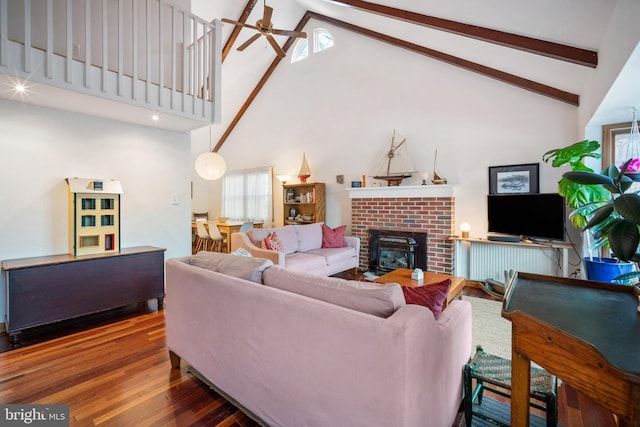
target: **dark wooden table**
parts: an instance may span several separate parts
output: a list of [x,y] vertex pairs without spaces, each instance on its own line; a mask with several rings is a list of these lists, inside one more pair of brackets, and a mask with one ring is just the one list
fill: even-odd
[[17,344],[22,330],[136,303],[144,302],[157,297],[159,310],[163,306],[164,290],[164,249],[150,246],[143,246],[123,249],[116,253],[76,256],[65,254],[8,260],[1,262],[7,288],[6,311],[6,327],[12,344]]
[[534,361],[572,387],[580,391],[608,410],[618,415],[621,426],[640,426],[640,315],[638,308],[640,291],[636,288],[588,281],[522,273],[518,273],[510,284],[503,303],[502,316],[513,322],[511,426],[529,426],[529,400],[530,362]]

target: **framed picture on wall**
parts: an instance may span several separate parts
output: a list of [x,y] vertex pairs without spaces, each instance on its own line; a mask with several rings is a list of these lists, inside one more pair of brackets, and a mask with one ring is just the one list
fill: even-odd
[[539,192],[539,163],[531,163],[529,164],[495,166],[489,167],[489,194],[530,194]]

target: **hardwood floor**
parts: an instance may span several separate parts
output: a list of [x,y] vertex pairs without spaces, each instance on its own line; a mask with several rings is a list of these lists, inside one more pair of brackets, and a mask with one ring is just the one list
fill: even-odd
[[[164,311],[156,311],[155,302],[149,302],[149,306],[140,311],[134,306],[23,334],[24,347],[9,349],[6,333],[1,335],[0,360],[0,403],[18,403],[69,404],[72,426],[181,426],[254,427],[256,423],[187,371],[187,365],[178,370],[171,369],[165,342]],[[607,427],[615,425],[610,414],[595,405],[586,397],[563,385],[559,391],[559,416],[561,425],[568,427]],[[464,293],[485,296],[481,290],[469,288]],[[464,417],[460,414],[455,425],[464,425]]]

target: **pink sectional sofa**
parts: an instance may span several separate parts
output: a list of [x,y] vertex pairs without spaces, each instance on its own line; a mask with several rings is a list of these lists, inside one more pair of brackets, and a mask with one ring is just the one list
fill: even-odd
[[201,252],[194,256],[167,260],[166,265],[166,323],[167,343],[174,368],[184,360],[207,381],[269,426],[451,427],[462,399],[463,368],[471,353],[471,307],[467,301],[455,300],[436,318],[428,308],[405,304],[401,288],[396,284],[383,286],[297,272],[276,266],[264,259]]
[[[360,240],[357,236],[344,236],[345,246],[341,248],[322,248],[323,239],[321,223],[300,225],[288,225],[277,228],[255,228],[246,233],[233,233],[231,237],[231,251],[243,248],[254,256],[269,259],[275,264],[293,270],[310,272],[320,275],[329,276],[353,268],[357,268],[359,264]],[[284,245],[284,253],[261,248],[256,244],[273,232],[275,232]]]

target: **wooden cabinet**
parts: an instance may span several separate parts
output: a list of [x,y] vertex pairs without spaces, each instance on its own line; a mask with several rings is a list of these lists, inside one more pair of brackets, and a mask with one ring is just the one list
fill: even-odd
[[321,222],[325,221],[325,183],[307,183],[305,184],[287,184],[283,185],[283,224],[295,224]]
[[124,249],[117,253],[74,256],[68,254],[10,260],[2,261],[2,268],[5,275],[7,291],[6,310],[6,327],[12,343],[16,344],[22,330],[111,309],[130,304],[143,302],[157,297],[159,309],[163,307],[164,289],[164,249],[148,246]]

